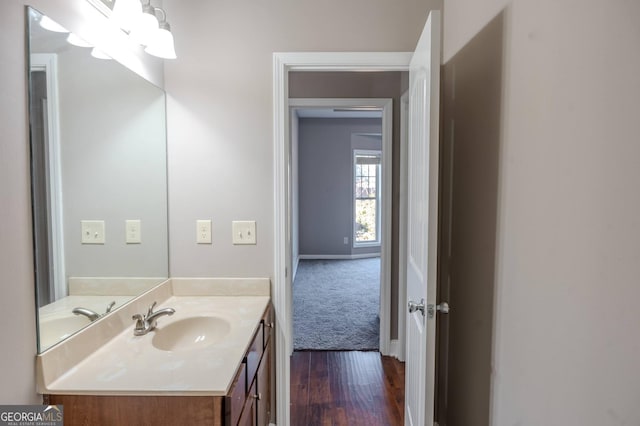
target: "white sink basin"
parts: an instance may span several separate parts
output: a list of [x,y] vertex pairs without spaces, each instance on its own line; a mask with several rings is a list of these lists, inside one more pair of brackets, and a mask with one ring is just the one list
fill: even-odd
[[66,316],[48,319],[41,321],[40,326],[41,346],[44,348],[48,347],[67,337],[90,324],[91,322],[86,316],[80,315],[72,315],[70,316]]
[[153,346],[160,350],[169,351],[184,351],[204,348],[218,342],[228,335],[231,328],[229,322],[222,318],[210,316],[199,316],[178,320],[164,326],[158,327],[152,340]]

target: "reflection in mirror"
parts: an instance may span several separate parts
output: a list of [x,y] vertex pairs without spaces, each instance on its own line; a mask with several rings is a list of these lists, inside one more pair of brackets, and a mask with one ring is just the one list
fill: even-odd
[[39,352],[43,351],[131,299],[166,279],[168,275],[165,103],[164,92],[117,62],[99,58],[99,51],[31,8],[27,8],[28,18],[30,124],[36,288],[38,312]]

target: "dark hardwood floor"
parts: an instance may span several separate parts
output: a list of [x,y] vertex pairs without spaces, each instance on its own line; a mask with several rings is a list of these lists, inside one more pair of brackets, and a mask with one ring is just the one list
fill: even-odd
[[291,359],[291,424],[295,426],[346,425],[351,426],[404,425],[404,364],[391,357],[383,357],[377,352],[343,351],[295,351]]

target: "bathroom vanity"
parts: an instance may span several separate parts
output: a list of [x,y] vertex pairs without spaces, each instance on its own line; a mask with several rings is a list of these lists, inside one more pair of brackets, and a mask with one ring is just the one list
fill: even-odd
[[[171,279],[38,356],[38,386],[46,404],[63,404],[66,425],[119,424],[268,425],[271,415],[273,313],[269,296],[269,280],[189,279]],[[175,314],[158,318],[157,328],[142,336],[134,336],[132,314],[146,311],[153,301],[158,301],[158,308],[174,308]]]

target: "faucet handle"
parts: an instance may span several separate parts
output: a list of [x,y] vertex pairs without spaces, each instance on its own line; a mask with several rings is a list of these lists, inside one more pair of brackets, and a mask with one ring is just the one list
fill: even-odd
[[132,316],[132,320],[134,320],[136,321],[135,328],[138,329],[144,329],[144,317],[140,314],[136,314]]
[[116,303],[117,302],[113,301],[107,306],[106,311],[106,313],[112,312],[111,311],[115,305]]
[[153,310],[157,303],[157,301],[154,301],[148,309],[147,316],[147,317],[151,315],[153,312]]

